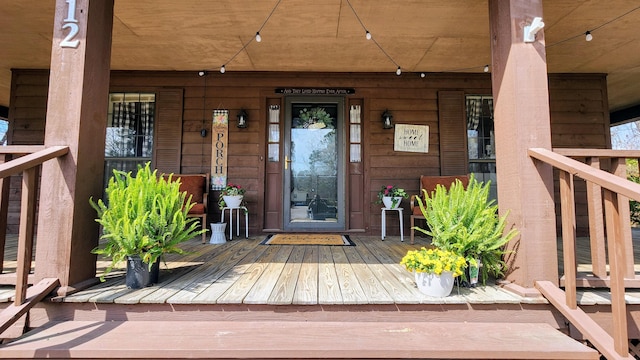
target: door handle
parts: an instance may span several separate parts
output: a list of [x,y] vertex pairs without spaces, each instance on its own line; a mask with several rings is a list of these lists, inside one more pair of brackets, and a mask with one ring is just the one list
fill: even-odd
[[288,156],[285,155],[285,170],[289,169],[288,168],[289,163],[293,160],[288,159]]

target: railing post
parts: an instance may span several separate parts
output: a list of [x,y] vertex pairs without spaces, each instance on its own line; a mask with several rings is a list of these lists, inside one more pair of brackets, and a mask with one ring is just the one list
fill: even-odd
[[[4,257],[6,242],[6,233],[8,221],[7,217],[8,215],[8,203],[10,187],[10,177],[5,178],[0,178],[0,274],[4,273]],[[12,154],[5,153],[0,156],[0,163],[5,163],[11,160]]]
[[[631,279],[635,279],[634,260],[631,227],[630,225],[621,228],[621,235],[624,242],[626,256],[624,265],[625,269],[624,273],[626,278]],[[613,158],[611,162],[611,172],[616,175],[626,180],[627,178],[626,158],[621,158]],[[630,219],[630,213],[629,198],[618,194],[618,202],[619,206],[618,211],[621,219]]]
[[[603,279],[607,277],[606,264],[606,248],[605,243],[603,211],[602,202],[602,188],[598,185],[592,182],[586,181],[586,188],[589,224],[589,231],[592,267],[592,273],[597,277]],[[599,157],[586,157],[586,162],[592,167],[600,170],[600,161]]]
[[574,193],[573,175],[565,171],[561,170],[559,174],[560,182],[561,213],[562,225],[563,256],[564,266],[566,301],[567,306],[572,309],[577,309],[576,282],[577,265],[576,260],[576,227],[575,216]]
[[23,171],[21,204],[20,225],[18,246],[16,276],[17,274],[16,285],[16,295],[13,303],[17,306],[22,305],[26,298],[26,293],[29,273],[31,268],[33,249],[33,243],[35,219],[36,179],[38,173],[35,166]]
[[615,351],[622,356],[628,353],[628,349],[627,316],[626,312],[624,278],[626,251],[624,240],[622,234],[622,219],[619,212],[620,202],[626,200],[628,204],[628,199],[619,195],[611,190],[604,189],[604,201],[606,220],[607,238],[609,253],[610,275],[611,304],[613,319],[613,336]]

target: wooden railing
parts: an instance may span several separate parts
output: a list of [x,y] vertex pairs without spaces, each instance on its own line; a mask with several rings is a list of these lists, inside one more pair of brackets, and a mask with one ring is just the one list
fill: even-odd
[[[37,180],[41,163],[68,154],[68,146],[54,146],[45,148],[44,146],[2,146],[0,150],[0,155],[4,161],[0,166],[0,187],[2,191],[0,198],[0,213],[4,213],[0,220],[0,231],[4,234],[0,237],[2,253],[0,257],[0,269],[3,269],[5,241],[7,221],[7,208],[10,176],[22,174],[21,204],[18,240],[17,263],[15,277],[16,294],[14,302],[15,307],[25,302],[28,284],[28,278],[31,268],[36,218],[36,208]],[[11,159],[14,155],[28,154],[15,159]]]
[[[625,296],[625,283],[631,285],[637,282],[634,270],[633,251],[630,232],[629,199],[640,201],[640,185],[626,180],[621,169],[628,157],[639,158],[640,152],[605,150],[565,149],[555,152],[545,149],[534,148],[528,151],[529,156],[552,166],[559,170],[564,277],[564,304],[553,302],[559,299],[558,292],[547,283],[541,282],[536,285],[554,305],[609,359],[629,359],[628,346],[628,335]],[[593,278],[597,279],[598,285],[610,287],[613,322],[612,336],[608,335],[587,316],[577,308],[577,289],[578,283],[576,253],[576,227],[574,181],[575,175],[587,182],[587,193],[589,208],[590,227],[597,227],[591,231],[591,249],[593,265]],[[600,169],[600,158],[610,158],[615,174]],[[589,165],[559,154],[585,158]],[[609,271],[607,276],[605,254],[608,249]]]

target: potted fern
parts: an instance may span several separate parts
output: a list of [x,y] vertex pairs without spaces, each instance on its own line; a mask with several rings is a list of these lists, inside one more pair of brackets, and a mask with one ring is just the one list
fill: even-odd
[[489,188],[490,182],[483,183],[479,182],[471,175],[467,188],[458,180],[448,189],[440,184],[430,195],[425,192],[424,202],[417,196],[418,203],[428,225],[428,229],[413,228],[432,237],[432,244],[438,248],[451,251],[464,256],[469,264],[467,280],[471,286],[475,285],[479,274],[484,285],[489,276],[501,277],[508,267],[503,258],[507,251],[505,245],[519,234],[515,228],[505,232],[507,214],[499,216],[497,211],[498,207],[493,200],[489,200]]
[[163,255],[169,253],[184,253],[179,244],[201,234],[203,230],[198,230],[198,219],[187,215],[193,204],[190,197],[186,199],[186,192],[179,191],[180,181],[172,181],[172,174],[166,178],[158,175],[156,170],[150,170],[150,163],[143,167],[139,165],[135,177],[132,173],[115,170],[106,189],[106,201],[90,199],[90,203],[99,216],[96,220],[102,227],[102,239],[106,241],[91,252],[111,258],[111,263],[102,275],[101,280],[118,264],[126,260],[127,264],[126,285],[131,288],[139,288],[157,283],[159,269],[158,264]]

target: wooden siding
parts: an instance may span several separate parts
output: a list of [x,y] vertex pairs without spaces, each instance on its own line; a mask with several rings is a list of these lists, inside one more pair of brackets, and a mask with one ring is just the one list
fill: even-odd
[[[419,175],[439,175],[441,171],[441,116],[439,106],[439,92],[454,91],[462,94],[491,95],[490,74],[431,74],[424,79],[409,74],[399,77],[393,74],[349,73],[210,73],[202,78],[195,72],[125,72],[113,71],[111,79],[111,91],[150,91],[158,93],[168,89],[183,89],[182,131],[174,139],[181,138],[179,173],[201,173],[211,170],[211,118],[213,109],[228,109],[230,119],[229,134],[228,181],[245,185],[249,192],[245,195],[249,208],[250,233],[255,233],[267,229],[277,230],[282,227],[281,200],[282,169],[279,162],[266,162],[266,126],[269,104],[284,104],[283,95],[275,92],[276,88],[288,87],[303,88],[354,88],[355,94],[347,96],[347,104],[356,101],[362,103],[362,164],[347,167],[347,187],[350,193],[359,192],[358,197],[351,194],[347,201],[349,229],[372,234],[380,234],[380,210],[375,202],[377,192],[383,185],[392,184],[405,188],[409,194],[418,192]],[[600,74],[562,75],[551,74],[549,80],[553,147],[575,147],[606,148],[610,146],[606,78]],[[10,115],[10,140],[12,144],[41,144],[43,139],[48,71],[39,70],[14,70],[13,93]],[[392,113],[396,124],[429,125],[429,153],[394,152],[393,147],[393,130],[382,129],[381,114],[386,108]],[[16,187],[12,186],[12,201],[10,207],[10,231],[17,230],[15,212],[19,207]],[[244,108],[249,115],[248,128],[242,129],[235,127],[237,112]],[[220,215],[216,207],[211,206],[210,220],[216,221]],[[586,216],[578,209],[578,223],[585,224]],[[459,134],[460,144],[466,143],[466,131]],[[399,229],[389,226],[390,235],[399,235]],[[215,204],[217,193],[211,192],[210,202]],[[208,132],[205,138],[200,135],[203,128]],[[164,101],[158,96],[158,108]],[[454,133],[446,138],[456,140]],[[406,199],[402,206],[409,208]]]
[[[595,75],[567,75],[560,77],[551,77],[549,83],[552,146],[556,148],[576,148],[611,149],[611,144],[608,103],[607,97],[606,77]],[[586,183],[581,179],[577,178],[574,182],[576,208],[576,231],[579,236],[588,236],[588,213],[586,189]],[[558,175],[556,171],[554,175],[554,195],[557,200],[560,195]],[[558,230],[561,224],[560,215],[560,202],[556,201],[557,226]],[[608,162],[604,166],[608,166]]]

